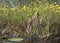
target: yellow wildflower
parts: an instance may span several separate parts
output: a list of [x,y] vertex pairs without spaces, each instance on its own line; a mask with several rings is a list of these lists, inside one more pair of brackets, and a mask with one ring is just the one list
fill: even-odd
[[3,12],[4,11],[8,10],[6,8],[2,8]]
[[57,9],[56,12],[59,12]]
[[12,11],[16,10],[14,9],[16,8],[11,8]]
[[54,4],[53,6],[51,3],[50,8],[54,8]]
[[57,2],[54,2],[54,4],[57,4]]
[[60,6],[57,8],[60,9]]
[[58,3],[56,6],[58,7]]
[[25,8],[27,8],[26,4],[23,8],[24,11],[28,10]]

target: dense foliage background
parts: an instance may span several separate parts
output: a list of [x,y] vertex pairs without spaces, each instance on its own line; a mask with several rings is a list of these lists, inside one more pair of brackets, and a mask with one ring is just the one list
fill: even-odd
[[60,43],[59,41],[60,39],[60,34],[59,36],[60,32],[60,0],[0,0],[0,40],[1,42],[5,42],[8,43],[5,41],[9,41],[7,40],[11,41],[9,39],[14,37],[17,38],[15,37],[19,38],[18,37],[25,39],[24,40],[20,42],[22,43]]

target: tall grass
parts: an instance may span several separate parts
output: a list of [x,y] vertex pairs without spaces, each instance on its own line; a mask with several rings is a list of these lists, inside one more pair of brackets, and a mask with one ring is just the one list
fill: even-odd
[[[33,40],[34,40],[35,37],[37,38],[37,37],[44,37],[44,36],[47,36],[48,34],[50,34],[50,33],[57,33],[58,31],[57,30],[59,29],[59,26],[60,26],[60,19],[59,18],[60,18],[60,6],[56,3],[55,4],[49,4],[49,3],[46,3],[44,4],[42,2],[39,2],[38,4],[36,2],[31,2],[32,4],[31,5],[33,5],[33,6],[27,6],[27,5],[24,5],[22,8],[21,6],[18,6],[16,8],[14,7],[14,8],[12,8],[7,5],[7,6],[2,6],[2,5],[0,5],[0,31],[1,31],[2,35],[10,36],[10,37],[18,37],[21,36],[21,35],[24,36],[24,38],[27,37],[29,40],[28,41],[30,40],[31,41],[32,39],[31,38],[33,37]],[[31,39],[31,40],[30,39]],[[39,41],[40,41],[40,40]],[[34,42],[34,41],[33,41]],[[27,43],[27,42],[26,43]]]

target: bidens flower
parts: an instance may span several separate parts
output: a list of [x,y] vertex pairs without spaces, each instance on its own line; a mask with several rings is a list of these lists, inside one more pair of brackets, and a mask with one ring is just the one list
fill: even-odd
[[60,6],[57,8],[60,9]]
[[54,8],[55,6],[51,4],[50,7],[50,8]]
[[16,8],[11,8],[12,11],[16,10],[14,9]]
[[3,12],[4,11],[8,10],[6,8],[2,8]]
[[25,6],[27,5],[23,6],[23,10],[26,11],[27,10],[27,6]]

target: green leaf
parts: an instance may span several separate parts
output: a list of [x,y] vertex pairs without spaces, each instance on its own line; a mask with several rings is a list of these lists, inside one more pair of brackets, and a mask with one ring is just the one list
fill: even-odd
[[11,38],[7,40],[11,41],[21,41],[25,39],[22,38]]

